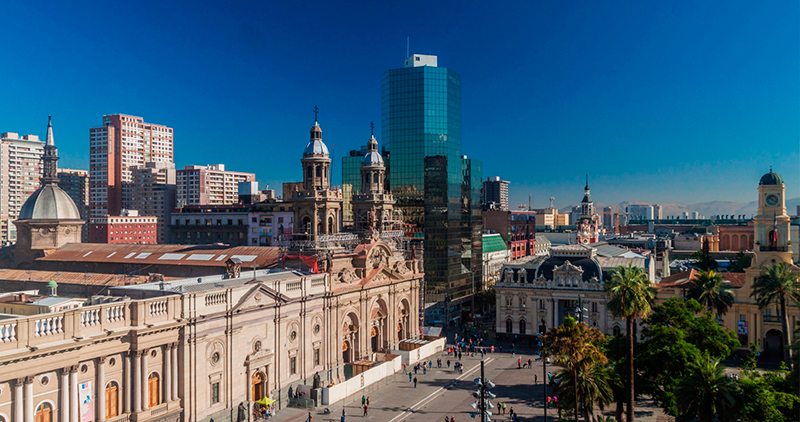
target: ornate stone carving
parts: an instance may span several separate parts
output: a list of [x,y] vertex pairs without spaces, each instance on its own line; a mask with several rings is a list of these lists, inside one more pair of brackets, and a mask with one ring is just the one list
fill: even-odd
[[345,283],[351,283],[355,282],[359,280],[359,278],[352,269],[344,268],[339,272],[338,277],[340,282]]

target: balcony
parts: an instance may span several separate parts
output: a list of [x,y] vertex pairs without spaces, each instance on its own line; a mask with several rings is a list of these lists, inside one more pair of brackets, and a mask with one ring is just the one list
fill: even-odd
[[780,323],[782,318],[781,316],[773,315],[764,315],[764,322],[767,323]]
[[778,246],[760,245],[758,249],[762,252],[770,251],[771,252],[788,252],[790,247],[786,246]]

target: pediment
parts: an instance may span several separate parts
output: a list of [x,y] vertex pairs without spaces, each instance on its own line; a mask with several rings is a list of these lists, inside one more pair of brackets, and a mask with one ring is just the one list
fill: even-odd
[[368,278],[364,285],[377,284],[379,283],[397,281],[402,279],[402,275],[394,271],[390,270],[385,267],[381,267],[372,277]]
[[231,309],[231,313],[253,308],[261,308],[267,306],[272,306],[276,303],[281,304],[288,302],[290,298],[283,294],[277,292],[261,283],[253,285],[252,289],[240,299],[238,303]]

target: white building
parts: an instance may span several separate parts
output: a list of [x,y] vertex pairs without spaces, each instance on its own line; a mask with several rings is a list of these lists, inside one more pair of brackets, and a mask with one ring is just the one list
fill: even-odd
[[606,309],[607,296],[604,291],[604,284],[611,276],[611,270],[619,266],[631,265],[645,269],[652,283],[654,276],[654,267],[651,260],[642,256],[630,257],[620,256],[608,257],[599,255],[595,247],[583,245],[552,246],[549,256],[537,256],[524,260],[515,261],[504,266],[501,280],[495,285],[497,305],[497,335],[520,337],[545,331],[562,323],[567,316],[571,316],[607,334],[618,334],[625,331],[625,321],[613,317]]
[[239,192],[238,183],[243,182],[253,182],[256,174],[230,171],[226,171],[224,164],[208,165],[209,166],[190,165],[181,170],[177,170],[177,193],[176,206],[181,207],[187,205],[228,205],[237,203]]
[[41,160],[43,153],[44,143],[40,141],[37,135],[27,135],[21,136],[13,131],[0,134],[0,244],[7,244],[16,242],[16,229],[12,222],[18,215],[23,204],[27,199],[39,186],[42,173]]
[[652,220],[654,217],[654,207],[651,205],[638,205],[634,204],[627,207],[627,211],[629,214],[630,220]]
[[482,255],[483,263],[483,285],[486,289],[491,288],[500,278],[503,265],[511,261],[511,251],[503,240],[502,236],[496,232],[491,234],[483,234],[483,251]]

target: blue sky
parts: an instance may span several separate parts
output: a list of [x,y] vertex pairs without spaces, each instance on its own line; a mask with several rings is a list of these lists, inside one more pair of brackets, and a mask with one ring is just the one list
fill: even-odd
[[105,114],[126,113],[174,127],[176,165],[225,163],[229,169],[255,172],[260,182],[280,190],[280,182],[301,179],[299,159],[313,121],[313,106],[318,104],[325,143],[335,147],[334,181],[340,180],[340,156],[367,142],[370,120],[380,125],[380,76],[384,70],[402,66],[409,35],[412,52],[439,55],[439,64],[462,74],[463,153],[484,162],[484,175],[511,180],[511,203],[523,203],[531,193],[539,206],[552,195],[560,207],[581,201],[584,173],[589,172],[594,200],[607,204],[628,200],[657,202],[754,201],[757,180],[771,165],[785,177],[789,198],[800,195],[800,9],[797,1],[642,2],[638,1],[427,2],[167,2],[23,2],[0,5],[3,20],[0,75],[0,130],[45,135],[47,114],[52,114],[62,167],[88,168],[88,132]]

